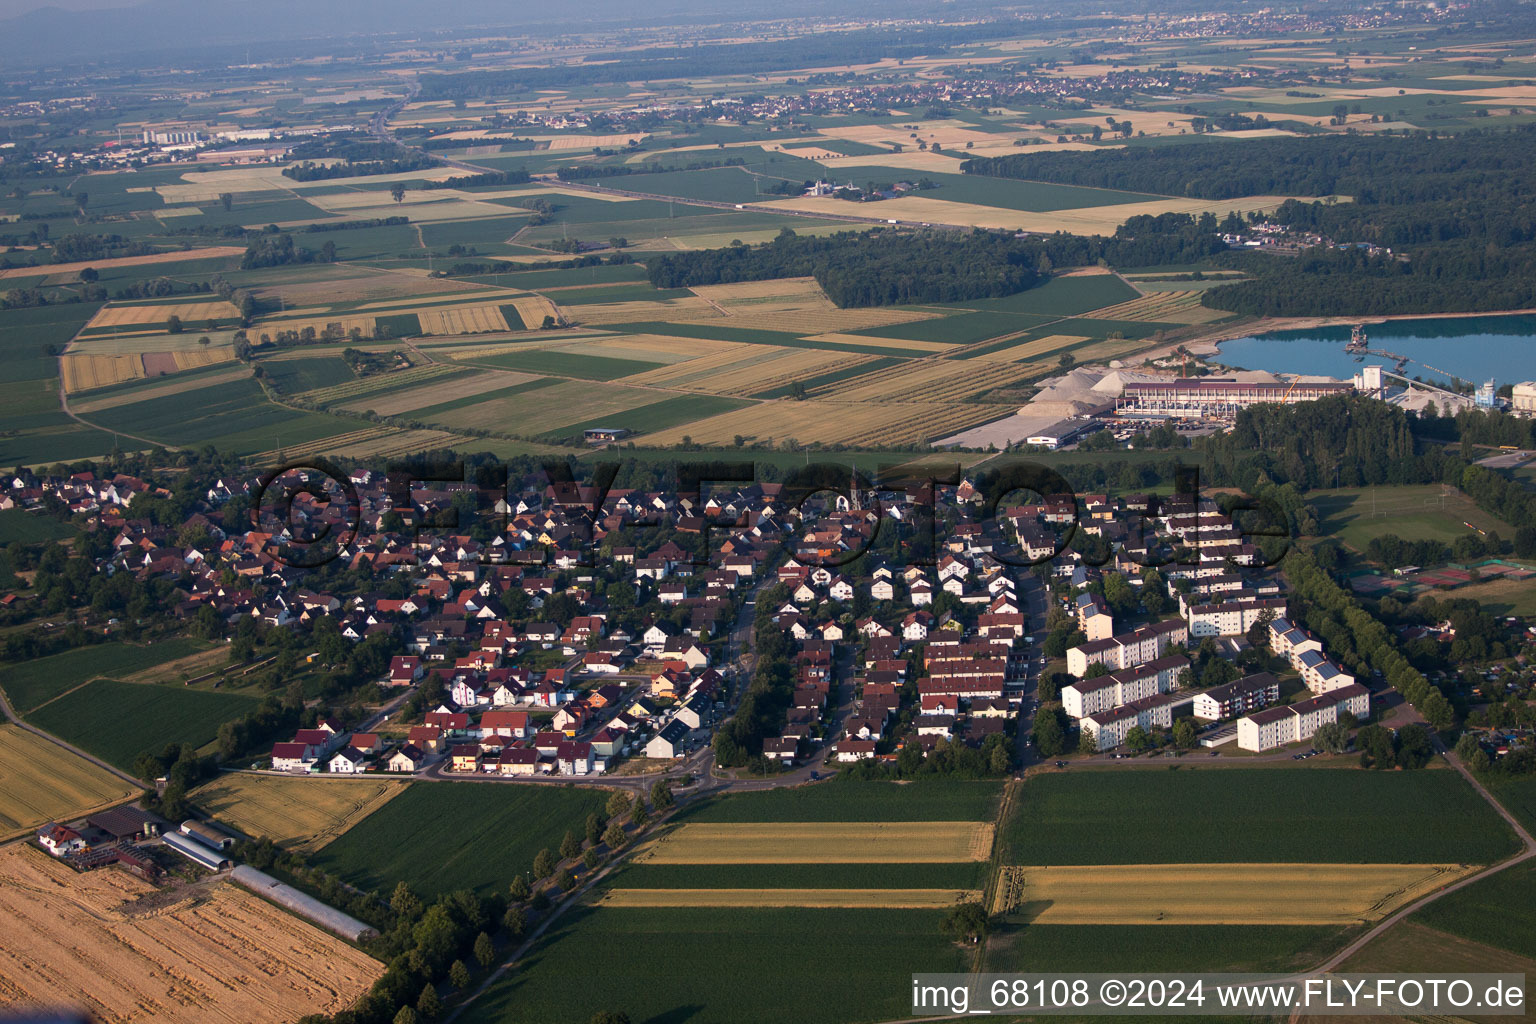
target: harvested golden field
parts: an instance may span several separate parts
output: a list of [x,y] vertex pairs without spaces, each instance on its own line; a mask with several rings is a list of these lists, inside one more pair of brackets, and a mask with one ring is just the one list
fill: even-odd
[[126,799],[139,790],[50,741],[12,724],[0,724],[0,840],[7,840],[53,820],[74,818]]
[[916,353],[956,352],[956,346],[948,343],[917,340],[881,337],[831,332],[809,336],[806,340],[826,343],[862,345],[886,349],[907,350]]
[[993,823],[951,822],[842,823],[838,822],[688,823],[643,846],[635,855],[636,862],[662,864],[890,863],[947,863],[985,860],[990,854],[994,829]]
[[148,353],[144,355],[146,371],[150,369],[149,360],[151,356],[168,356],[177,371],[204,367],[234,360],[234,353],[231,348],[210,346],[193,349],[187,349],[166,353]]
[[561,351],[580,354],[626,358],[669,364],[681,363],[723,353],[740,352],[744,347],[735,342],[644,334],[627,335],[584,332],[577,340],[558,345]]
[[788,332],[805,335],[855,331],[935,318],[938,314],[886,307],[853,309],[804,309],[800,308],[766,309],[751,307],[732,310],[725,324],[733,328],[739,328]]
[[135,911],[134,901],[158,891],[150,884],[112,867],[79,875],[29,844],[14,844],[0,851],[0,928],[7,937],[0,974],[0,999],[9,1007],[59,1007],[61,1001],[105,1024],[206,1024],[211,1021],[247,1024],[296,1020],[310,1013],[333,1013],[351,1004],[383,973],[383,964],[248,892],[221,881],[188,890],[186,897],[168,907]]
[[267,837],[285,847],[307,852],[318,850],[403,791],[407,784],[404,780],[372,778],[348,779],[308,779],[229,773],[195,791],[192,800],[219,820],[252,837]]
[[162,383],[148,384],[122,392],[70,403],[71,408],[78,413],[83,414],[201,389],[249,377],[251,372],[249,367],[238,363],[225,370],[196,377],[183,379],[171,378]]
[[366,338],[371,338],[374,333],[376,324],[375,316],[347,315],[343,316],[324,316],[264,321],[249,329],[248,334],[259,339],[266,336],[275,336],[281,332],[298,332],[301,336],[306,329],[312,329],[317,336],[332,328],[339,332],[339,337],[346,338],[355,327]]
[[813,277],[800,277],[697,286],[690,289],[702,298],[727,306],[753,303],[773,299],[783,300],[790,297],[816,300],[831,305]]
[[507,303],[512,305],[523,322],[523,327],[530,330],[540,328],[546,316],[554,316],[557,323],[562,322],[561,311],[549,299],[536,295],[525,295],[512,298]]
[[1096,310],[1083,315],[1095,319],[1192,324],[1209,322],[1231,315],[1223,311],[1206,308],[1200,304],[1201,290],[1168,290],[1154,292],[1125,302]]
[[1468,866],[1433,864],[1224,864],[1099,865],[1007,868],[998,888],[997,909],[1047,924],[1182,924],[1350,925],[1376,919],[1476,869]]
[[[589,325],[649,321],[664,321],[685,323],[718,319],[733,326],[746,326],[733,319],[724,321],[721,311],[697,296],[686,296],[681,298],[658,300],[641,300],[560,307],[565,319],[574,324]],[[542,320],[543,312],[531,322],[520,304],[517,309],[528,326],[537,327]]]
[[164,323],[171,316],[176,316],[185,322],[215,319],[239,318],[239,310],[226,300],[155,305],[109,305],[102,308],[85,327],[98,327]]
[[131,257],[120,257],[70,263],[49,264],[43,267],[19,267],[0,270],[0,279],[37,276],[40,272],[52,275],[77,274],[81,270],[88,268],[100,269],[151,265],[176,262],[241,256],[245,251],[243,247],[225,246],[215,246],[188,250],[157,253]]
[[[1157,215],[1168,212],[1189,213],[1197,217],[1208,211],[1221,218],[1229,211],[1246,213],[1274,210],[1288,197],[1262,196],[1217,200],[1170,198],[1134,203],[1042,212],[1012,210],[908,194],[881,203],[895,218],[947,225],[1052,233],[1060,231],[1083,235],[1110,235],[1130,217],[1142,215]],[[846,202],[830,197],[801,197],[792,199],[758,203],[764,209],[781,208],[816,214],[834,214],[845,212]]]
[[976,403],[881,402],[855,403],[811,400],[801,401],[769,401],[645,435],[647,444],[668,445],[681,443],[685,436],[700,444],[730,446],[738,434],[753,443],[781,443],[793,438],[798,443],[881,445],[919,444],[1010,413],[1013,408]]
[[771,346],[740,344],[715,354],[642,372],[622,379],[623,383],[687,389],[713,394],[746,396],[838,368],[870,361],[873,357],[817,350],[777,348]]
[[909,362],[814,389],[811,393],[814,397],[843,401],[868,402],[943,402],[963,399],[985,389],[1004,385],[1022,377],[1026,373],[1021,368],[1007,363],[978,363],[967,360],[928,360]]
[[281,458],[287,460],[321,454],[352,458],[384,458],[414,454],[427,450],[450,447],[469,439],[448,431],[425,429],[416,430],[391,427],[373,427],[368,429],[327,437],[301,445],[286,446],[280,450],[271,450],[252,455],[252,461],[261,465],[273,465]]
[[431,335],[456,335],[508,330],[509,326],[497,304],[453,306],[422,310],[417,313],[423,333]]
[[62,356],[60,361],[65,393],[72,393],[106,386],[144,377],[143,359],[138,355],[102,355],[73,353]]
[[1014,346],[981,354],[974,357],[978,362],[1016,362],[1088,341],[1087,337],[1071,335],[1051,335],[1046,337],[1024,342]]
[[328,387],[315,389],[299,394],[304,401],[320,404],[329,404],[347,400],[387,388],[396,388],[409,383],[416,384],[441,376],[463,372],[463,368],[439,363],[429,363],[401,370],[370,375]]
[[381,416],[391,416],[497,390],[537,379],[535,374],[512,372],[485,371],[452,378],[372,397],[364,397],[335,407],[344,411],[359,412],[371,410]]
[[670,907],[764,908],[769,907],[895,909],[941,909],[963,902],[979,900],[981,894],[972,890],[944,889],[645,889],[612,889],[598,901],[601,906],[620,908]]

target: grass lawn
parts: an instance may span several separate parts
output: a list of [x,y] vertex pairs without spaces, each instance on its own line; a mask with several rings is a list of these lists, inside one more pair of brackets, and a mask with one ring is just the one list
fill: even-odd
[[451,782],[418,782],[329,845],[318,855],[317,862],[353,885],[389,892],[400,879],[408,882],[419,895],[429,899],[441,893],[467,887],[485,893],[506,889],[513,874],[528,871],[540,849],[556,850],[568,829],[580,836],[589,813],[603,813],[609,794],[603,791],[575,788]]
[[1181,768],[1038,775],[1024,785],[1013,817],[1004,826],[1005,856],[1010,863],[1032,865],[1075,864],[1231,862],[1404,863],[1489,863],[1515,851],[1514,835],[1497,815],[1455,772],[1431,769],[1409,772],[1373,772],[1357,769],[1201,769]]
[[994,818],[1002,788],[1000,783],[950,780],[933,780],[905,783],[881,782],[849,782],[834,780],[826,783],[727,796],[684,812],[686,820],[699,822],[886,821],[986,821]]
[[204,645],[189,638],[177,637],[146,646],[112,643],[76,648],[63,653],[35,660],[8,664],[0,672],[0,683],[16,714],[23,715],[71,688],[92,679],[105,676],[127,676],[163,663],[194,654],[204,649]]
[[1480,510],[1464,495],[1453,491],[1443,494],[1439,485],[1414,485],[1394,487],[1371,487],[1316,491],[1309,496],[1320,517],[1320,536],[1336,538],[1354,550],[1363,551],[1374,537],[1392,534],[1409,541],[1434,540],[1450,543],[1469,532],[1465,523],[1509,537],[1514,533],[1510,526]]
[[97,679],[26,716],[29,722],[125,770],[131,770],[134,761],[142,752],[158,752],[171,742],[190,743],[199,747],[213,740],[221,723],[253,711],[258,702],[255,697],[170,686],[124,683],[109,679]]
[[600,1010],[619,1009],[644,1024],[678,1024],[729,1021],[733,1024],[843,1024],[904,1018],[911,1012],[910,977],[914,972],[957,972],[964,969],[965,952],[940,935],[938,912],[906,910],[713,909],[684,908],[581,908],[559,920],[523,965],[503,978],[460,1019],[470,1024],[537,1020],[544,1024],[585,1024]]

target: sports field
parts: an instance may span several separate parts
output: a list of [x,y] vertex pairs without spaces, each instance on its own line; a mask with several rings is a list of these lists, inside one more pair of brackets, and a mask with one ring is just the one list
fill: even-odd
[[1363,551],[1375,537],[1392,534],[1409,541],[1436,540],[1448,543],[1473,532],[1468,523],[1484,531],[1496,531],[1507,537],[1512,535],[1513,528],[1480,510],[1460,491],[1435,485],[1387,486],[1315,491],[1308,497],[1320,515],[1319,536],[1337,539],[1354,550]]
[[0,841],[7,840],[54,819],[70,819],[134,795],[135,788],[56,744],[12,724],[0,724]]
[[310,852],[321,848],[405,791],[407,784],[405,780],[373,778],[280,778],[275,776],[228,773],[194,791],[191,798],[196,805],[222,822],[253,838],[266,837],[295,851]]

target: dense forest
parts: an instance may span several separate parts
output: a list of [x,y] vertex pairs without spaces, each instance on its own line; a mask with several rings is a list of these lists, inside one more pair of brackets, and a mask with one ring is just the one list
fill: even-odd
[[1359,315],[1528,308],[1536,304],[1536,209],[1529,200],[1536,191],[1536,125],[1440,137],[1434,134],[1292,138],[1069,153],[1022,154],[965,161],[967,173],[1221,200],[1246,195],[1344,196],[1350,201],[1288,201],[1267,218],[1301,232],[1315,233],[1340,246],[1383,246],[1393,253],[1371,255],[1360,248],[1314,248],[1293,261],[1259,253],[1234,254],[1226,259],[1253,275],[1253,279],[1210,290],[1204,304],[1241,313],[1266,316]]
[[1191,262],[1224,249],[1223,244],[1186,214],[1134,217],[1111,239],[1059,235],[1023,238],[1000,232],[842,232],[826,237],[802,237],[785,228],[772,243],[666,254],[646,261],[650,282],[658,289],[812,275],[834,303],[843,308],[969,300],[1014,294],[1042,282],[1054,267],[1089,265],[1103,259],[1120,266]]

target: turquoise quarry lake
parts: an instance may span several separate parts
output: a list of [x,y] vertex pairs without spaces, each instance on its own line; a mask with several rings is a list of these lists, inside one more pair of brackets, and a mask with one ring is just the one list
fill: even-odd
[[[1401,354],[1412,360],[1405,373],[1428,380],[1443,379],[1449,373],[1476,384],[1492,378],[1502,384],[1536,379],[1536,315],[1482,316],[1394,321],[1366,325],[1369,348]],[[1351,334],[1348,326],[1274,332],[1220,343],[1221,362],[1246,369],[1291,373],[1326,375],[1347,379],[1370,363],[1391,367],[1391,360],[1368,354],[1361,363],[1343,349]]]

